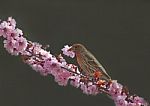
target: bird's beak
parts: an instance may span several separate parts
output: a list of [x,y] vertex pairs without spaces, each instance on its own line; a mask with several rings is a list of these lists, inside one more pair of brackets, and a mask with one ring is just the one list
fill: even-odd
[[72,46],[71,48],[66,51],[72,51]]

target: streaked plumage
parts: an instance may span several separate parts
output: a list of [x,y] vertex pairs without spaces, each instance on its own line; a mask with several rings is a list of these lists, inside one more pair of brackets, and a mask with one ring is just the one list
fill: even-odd
[[74,51],[76,55],[77,61],[80,67],[85,74],[91,77],[95,77],[94,76],[99,78],[100,79],[110,80],[111,78],[107,73],[105,69],[103,67],[93,55],[93,54],[88,51],[82,44],[73,44],[71,48],[68,50]]

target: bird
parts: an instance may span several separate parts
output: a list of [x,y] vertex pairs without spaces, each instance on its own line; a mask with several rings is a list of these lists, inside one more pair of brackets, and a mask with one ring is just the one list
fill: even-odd
[[107,81],[110,81],[111,79],[111,78],[107,73],[103,66],[100,63],[94,56],[91,52],[87,50],[85,46],[79,43],[75,44],[73,44],[70,49],[67,50],[70,51],[71,51],[75,53],[76,59],[78,64],[80,68],[82,73],[83,73],[89,77],[92,78],[90,77],[97,79],[103,79]]

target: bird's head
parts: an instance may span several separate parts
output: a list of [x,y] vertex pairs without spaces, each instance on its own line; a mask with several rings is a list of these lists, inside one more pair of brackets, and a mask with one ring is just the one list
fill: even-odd
[[68,50],[68,51],[72,51],[76,53],[79,53],[87,50],[86,49],[82,44],[73,44],[71,48],[69,49]]

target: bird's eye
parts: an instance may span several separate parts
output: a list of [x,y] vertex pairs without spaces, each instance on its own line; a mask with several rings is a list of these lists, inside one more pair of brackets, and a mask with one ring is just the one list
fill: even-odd
[[75,46],[75,50],[76,49],[79,47]]

